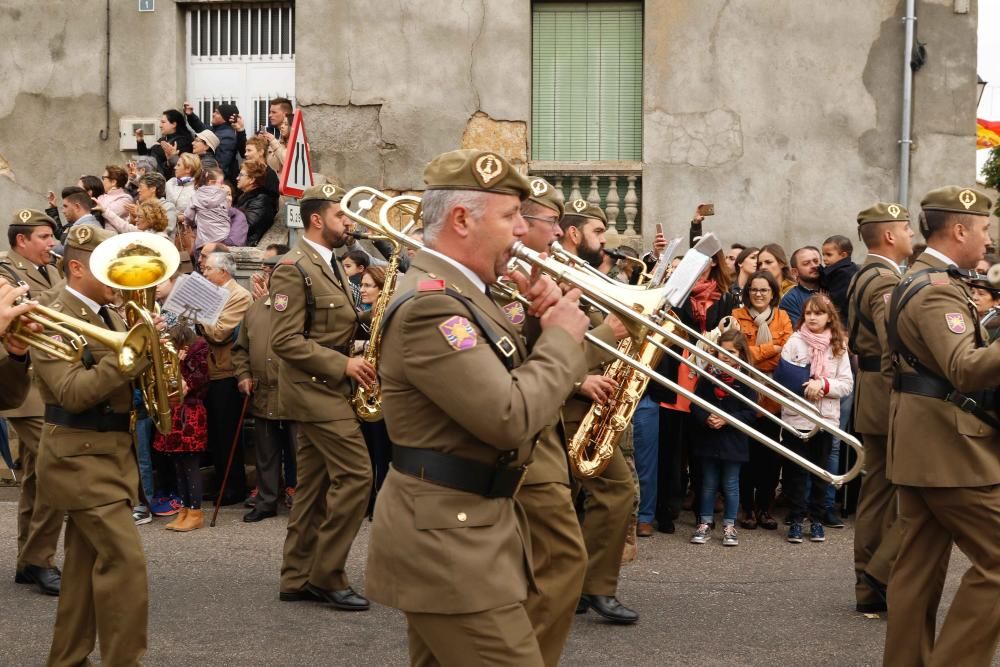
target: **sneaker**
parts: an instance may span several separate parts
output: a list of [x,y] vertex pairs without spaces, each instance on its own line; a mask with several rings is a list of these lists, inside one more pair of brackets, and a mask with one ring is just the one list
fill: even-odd
[[295,487],[286,487],[284,497],[284,503],[287,509],[291,509],[293,504],[295,492]]
[[695,544],[705,544],[708,540],[709,542],[711,529],[708,523],[700,523],[690,540],[690,543]]
[[152,523],[152,515],[148,508],[140,505],[133,508],[132,514],[135,525],[142,525]]
[[151,503],[150,508],[151,513],[155,516],[162,516],[164,517],[177,515],[183,506],[179,499],[171,496],[157,499]]
[[244,502],[244,506],[248,508],[254,508],[256,505],[258,493],[258,488],[254,487]]
[[724,532],[722,540],[722,545],[727,547],[732,546],[738,546],[739,542],[736,529],[734,525],[726,525],[724,528]]
[[825,533],[822,522],[812,522],[810,529],[810,541],[815,542],[825,542]]
[[787,541],[790,543],[794,543],[798,544],[803,542],[803,535],[802,524],[797,522],[790,525],[787,535]]
[[840,529],[846,527],[843,521],[835,510],[829,509],[822,514],[822,524],[827,527]]

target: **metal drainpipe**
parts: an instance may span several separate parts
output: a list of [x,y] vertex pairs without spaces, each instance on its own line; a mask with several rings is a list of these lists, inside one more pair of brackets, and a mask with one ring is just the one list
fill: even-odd
[[111,25],[111,15],[110,0],[106,0],[106,39],[105,70],[105,126],[99,133],[99,137],[101,141],[106,141],[110,135],[110,87],[111,83],[110,72]]
[[905,26],[905,33],[903,55],[903,77],[901,139],[899,140],[900,150],[898,200],[904,207],[909,207],[908,198],[911,147],[912,95],[913,73],[911,61],[914,38],[915,25],[917,18],[915,14],[915,0],[907,0],[905,14],[902,20]]

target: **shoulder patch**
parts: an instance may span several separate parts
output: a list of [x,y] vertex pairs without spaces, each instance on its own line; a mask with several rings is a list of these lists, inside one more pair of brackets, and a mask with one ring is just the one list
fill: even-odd
[[951,283],[949,276],[946,272],[936,272],[930,274],[929,281],[931,285],[940,286],[947,285]]
[[517,300],[502,307],[505,316],[513,325],[519,325],[523,323],[526,315],[523,304]]
[[477,333],[470,323],[468,319],[460,316],[454,316],[441,323],[438,327],[440,331],[448,343],[456,350],[461,351],[470,349],[476,345],[477,341]]
[[417,292],[427,292],[444,291],[446,288],[446,281],[443,279],[426,279],[418,281]]
[[287,294],[276,293],[273,300],[273,308],[275,311],[282,312],[286,310],[288,305],[289,298]]
[[950,331],[956,334],[964,334],[967,330],[967,326],[963,313],[946,313],[945,316],[946,323]]

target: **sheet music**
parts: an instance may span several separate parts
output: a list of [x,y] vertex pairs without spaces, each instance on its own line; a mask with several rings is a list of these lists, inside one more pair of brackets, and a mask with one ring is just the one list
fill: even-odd
[[204,325],[212,325],[216,323],[229,296],[229,291],[210,282],[200,274],[194,273],[180,276],[167,300],[163,305],[163,310],[174,312],[183,318],[195,321]]
[[709,263],[712,257],[721,250],[721,245],[714,233],[710,232],[702,236],[696,245],[686,253],[678,266],[671,275],[666,284],[666,299],[672,307],[676,308],[683,304],[698,278]]

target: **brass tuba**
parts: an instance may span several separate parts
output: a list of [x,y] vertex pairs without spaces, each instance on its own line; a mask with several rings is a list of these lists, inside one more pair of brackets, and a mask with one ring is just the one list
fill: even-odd
[[[115,236],[101,243],[91,254],[90,269],[96,278],[119,292],[124,302],[126,323],[132,328],[142,328],[156,333],[154,317],[158,312],[155,297],[156,286],[172,277],[180,264],[179,253],[173,243],[161,236],[147,232],[131,232]],[[172,344],[155,333],[145,351],[151,364],[135,379],[150,417],[159,432],[168,433],[171,428],[171,404],[179,397],[181,386],[179,357]]]

